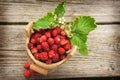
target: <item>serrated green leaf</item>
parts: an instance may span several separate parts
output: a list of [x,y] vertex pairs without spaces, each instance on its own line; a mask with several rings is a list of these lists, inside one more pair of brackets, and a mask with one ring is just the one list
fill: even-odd
[[46,13],[48,14],[44,17],[40,19],[34,23],[33,27],[35,30],[44,29],[50,28],[50,26],[52,23],[53,21],[54,23],[54,14],[50,13]]
[[75,34],[74,32],[72,39],[71,37],[71,43],[72,45],[76,45],[79,51],[83,56],[87,56],[88,54],[86,43],[81,39],[79,34]]
[[76,18],[76,19],[72,24],[72,32],[74,32],[80,34],[86,34],[87,35],[90,31],[94,30],[97,26],[96,26],[94,18],[92,18],[89,16],[83,16]]
[[65,13],[66,1],[63,2],[56,7],[54,13],[55,14],[57,15],[57,18],[59,18],[63,17],[64,13]]
[[72,22],[71,26],[72,25],[71,27],[72,29],[71,28],[73,36],[71,39],[72,46],[73,45],[77,45],[79,52],[83,55],[88,55],[87,46],[86,47],[87,35],[88,35],[90,31],[94,30],[97,26],[96,26],[94,18],[92,18],[89,16],[83,16],[76,18],[76,20]]

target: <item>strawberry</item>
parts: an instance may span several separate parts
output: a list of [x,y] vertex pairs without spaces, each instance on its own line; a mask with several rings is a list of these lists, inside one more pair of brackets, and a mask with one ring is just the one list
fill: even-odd
[[47,40],[47,38],[44,34],[43,36],[41,36],[39,40],[40,42],[41,43]]
[[57,30],[57,33],[60,34],[61,33],[61,29],[58,27],[56,27],[55,30]]
[[61,37],[57,36],[54,38],[55,43],[58,44],[59,44],[61,39],[59,38]]
[[31,49],[35,46],[31,43],[28,43],[28,48]]
[[24,63],[24,67],[25,69],[29,69],[30,68],[30,64],[31,63],[28,62]]
[[57,36],[57,30],[55,28],[52,32],[52,36],[54,37]]
[[53,45],[54,43],[54,39],[52,38],[48,38],[48,41],[49,45]]
[[60,58],[61,60],[65,59],[65,55],[61,55]]
[[49,51],[49,46],[47,42],[43,42],[41,45],[42,47],[45,51]]
[[53,55],[52,61],[54,62],[58,62],[59,60],[59,56],[57,52],[54,57]]
[[35,44],[36,42],[34,38],[32,38],[31,41],[32,44]]
[[25,70],[24,73],[24,77],[29,78],[31,74],[30,70]]
[[49,32],[45,32],[45,34],[47,38],[51,37],[51,33]]
[[35,59],[39,60],[40,58],[39,57],[39,53],[35,53],[34,55]]
[[50,50],[48,54],[49,58],[53,58],[51,57],[55,56],[55,54],[54,50]]
[[52,62],[51,58],[50,60],[49,58],[46,62],[47,64],[51,64]]
[[62,32],[61,30],[61,35],[64,36],[66,36],[66,32],[63,30]]
[[34,39],[38,39],[36,38],[41,37],[41,34],[40,33],[36,33],[34,36]]
[[64,36],[60,36],[61,39],[66,39],[66,37]]
[[38,45],[37,46],[37,50],[41,50],[42,48],[40,44]]
[[58,49],[59,54],[62,54],[60,55],[65,54],[65,49],[61,47],[59,48]]
[[32,48],[31,51],[34,55],[35,52],[36,54],[38,50],[36,49],[38,48]]
[[64,49],[67,50],[71,49],[71,45],[69,43],[65,45],[64,44]]
[[68,42],[68,40],[62,39],[61,38],[60,44],[63,45],[67,44]]
[[48,60],[48,57],[47,52],[43,52],[39,54],[39,56],[40,60],[44,61]]
[[51,50],[52,49],[55,51],[57,51],[58,46],[54,44],[54,45],[51,46]]

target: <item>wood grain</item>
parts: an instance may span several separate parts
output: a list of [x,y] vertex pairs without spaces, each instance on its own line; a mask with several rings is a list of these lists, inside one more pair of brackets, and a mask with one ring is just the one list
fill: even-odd
[[[48,12],[49,12],[53,11],[55,7],[56,7],[59,2],[54,0],[53,2],[49,1],[43,1],[35,0],[37,1],[31,0],[31,2],[27,1],[23,3],[23,1],[21,0],[11,0],[7,2],[2,0],[0,3],[0,22],[13,22],[11,23],[18,22],[28,22],[32,20],[35,21],[40,17],[42,17]],[[113,1],[114,0],[106,1],[102,0],[98,1],[85,0],[84,2],[84,0],[76,1],[70,0],[67,6],[66,11],[65,17],[67,21],[70,21],[76,17],[76,16],[87,15],[94,17],[98,23],[116,23],[120,22],[120,3],[119,5],[120,1],[119,0]]]

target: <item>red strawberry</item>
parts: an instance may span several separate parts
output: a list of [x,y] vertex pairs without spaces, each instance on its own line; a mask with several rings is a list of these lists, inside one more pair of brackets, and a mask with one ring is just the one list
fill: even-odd
[[44,50],[49,51],[49,46],[47,42],[43,42],[41,45]]
[[42,49],[41,45],[37,45],[37,49],[40,50]]
[[47,40],[47,38],[44,34],[43,36],[41,36],[39,40],[40,42],[41,43]]
[[53,58],[51,57],[55,56],[55,54],[54,50],[50,50],[48,54],[49,58]]
[[31,74],[33,75],[37,74],[37,72],[33,70],[31,70]]
[[28,62],[24,63],[24,67],[25,69],[29,69],[30,68],[30,64],[31,63]]
[[61,39],[66,39],[66,37],[64,36],[60,36]]
[[46,62],[47,64],[51,64],[52,62],[51,58],[50,60],[49,58]]
[[35,44],[36,42],[34,38],[32,38],[31,41],[32,44]]
[[59,48],[58,49],[59,54],[65,54],[65,49],[61,47]]
[[58,26],[57,28],[54,29],[56,29],[58,34],[60,34],[61,30]]
[[34,39],[36,39],[42,35],[39,33],[37,33],[34,35]]
[[52,38],[48,38],[48,41],[49,45],[55,44],[54,43],[54,39]]
[[40,58],[39,57],[39,53],[35,53],[34,55],[35,59],[39,60]]
[[60,58],[62,61],[65,57],[65,55],[61,55]]
[[35,52],[36,54],[38,50],[36,49],[38,48],[32,48],[31,51],[34,55]]
[[66,36],[66,32],[65,31],[61,31],[61,35]]
[[59,44],[61,39],[59,38],[61,37],[57,36],[54,38],[55,43],[58,44]]
[[52,61],[54,62],[58,62],[59,60],[59,56],[56,52],[55,56],[53,56]]
[[58,46],[54,44],[54,45],[51,46],[51,50],[52,49],[55,51],[57,51]]
[[45,32],[46,37],[49,37],[47,38],[51,37],[51,33],[49,32]]
[[24,73],[24,77],[29,78],[31,74],[30,70],[25,70]]
[[28,43],[28,48],[31,49],[35,46],[31,43]]
[[54,37],[57,36],[57,30],[55,28],[52,32],[52,36]]
[[39,56],[40,60],[44,61],[48,60],[48,57],[47,52],[43,52],[39,54]]
[[68,40],[62,39],[61,38],[60,44],[63,45],[67,44],[68,42]]
[[71,45],[69,43],[65,45],[64,44],[64,49],[67,50],[71,49]]

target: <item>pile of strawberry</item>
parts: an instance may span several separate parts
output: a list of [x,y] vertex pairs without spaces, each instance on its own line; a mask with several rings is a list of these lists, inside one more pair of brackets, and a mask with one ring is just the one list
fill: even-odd
[[69,39],[66,34],[66,32],[58,27],[57,27],[53,29],[45,29],[36,31],[31,35],[30,42],[29,41],[28,46],[31,52],[35,58],[36,59],[43,62],[47,64],[50,64],[58,62],[62,60],[67,56],[66,51],[70,50],[71,48],[70,40]]

